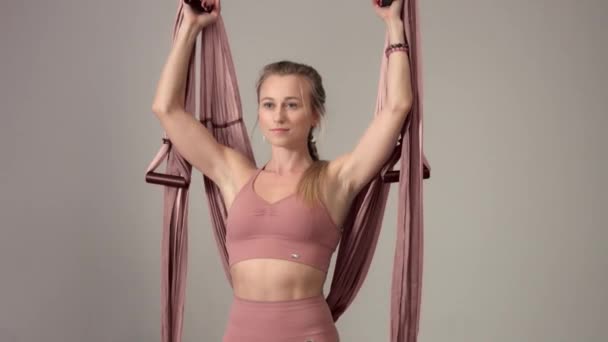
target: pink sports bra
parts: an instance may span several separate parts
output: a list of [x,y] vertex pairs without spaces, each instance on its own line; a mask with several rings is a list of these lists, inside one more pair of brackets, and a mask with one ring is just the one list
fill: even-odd
[[226,246],[229,256],[229,267],[242,260],[257,258],[271,258],[288,260],[308,265],[327,273],[332,255],[336,249],[341,237],[340,229],[336,226],[323,203],[318,206],[310,207],[294,194],[285,197],[273,203],[269,203],[257,194],[254,189],[254,181],[265,166],[256,172],[237,194],[228,212],[226,223]]

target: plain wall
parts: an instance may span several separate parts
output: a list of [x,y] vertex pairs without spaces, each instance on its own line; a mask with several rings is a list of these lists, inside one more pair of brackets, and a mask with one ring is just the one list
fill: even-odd
[[[470,1],[420,1],[424,84],[424,148],[432,168],[432,178],[424,182],[425,243],[422,313],[419,340],[426,342],[548,342],[569,341],[602,342],[608,340],[608,167],[607,154],[608,3],[602,0]],[[162,128],[150,110],[158,78],[170,48],[176,1],[3,1],[0,5],[0,101],[2,108],[0,127],[0,342],[124,342],[160,340],[160,255],[162,187],[144,183],[145,169],[161,145]],[[236,66],[246,121],[259,165],[270,157],[257,125],[254,82],[263,65],[283,58],[314,65],[323,77],[328,96],[326,129],[318,144],[322,159],[331,159],[353,148],[372,118],[384,38],[384,25],[375,15],[368,1],[223,1],[223,13]],[[189,223],[189,262],[183,342],[220,341],[232,296],[213,239],[201,175],[195,171],[191,189]],[[367,279],[353,304],[337,323],[343,342],[388,341],[389,331],[389,299],[396,224],[397,192],[392,189],[377,250]]]

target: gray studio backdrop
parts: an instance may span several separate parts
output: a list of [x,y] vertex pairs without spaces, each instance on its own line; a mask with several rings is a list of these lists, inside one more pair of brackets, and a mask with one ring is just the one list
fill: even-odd
[[[608,258],[607,117],[608,3],[603,0],[472,1],[420,0],[425,84],[425,150],[433,168],[432,178],[425,182],[425,265],[420,342],[558,342],[608,342]],[[12,1],[0,3],[0,102],[2,109],[0,128],[0,342],[127,342],[160,340],[160,254],[162,187],[144,183],[144,170],[160,146],[161,127],[150,110],[158,76],[169,51],[176,1]],[[330,159],[352,148],[370,121],[374,107],[385,28],[373,12],[368,1],[262,1],[224,0],[223,12],[236,65],[244,107],[244,116],[259,163],[269,158],[269,147],[260,138],[259,126],[253,129],[256,113],[254,83],[262,65],[283,58],[311,64],[322,73],[328,94],[327,127],[318,144],[322,158]],[[231,295],[214,242],[200,173],[195,172],[191,188],[189,268],[183,342],[220,341],[227,317]],[[378,248],[366,281],[354,303],[337,324],[345,342],[388,341],[389,331],[389,297],[396,221],[397,191],[392,189]]]

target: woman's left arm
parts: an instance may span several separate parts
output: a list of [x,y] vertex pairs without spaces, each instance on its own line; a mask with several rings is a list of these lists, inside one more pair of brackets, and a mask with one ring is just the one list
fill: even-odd
[[[386,83],[387,87],[387,96],[384,107],[373,119],[354,149],[333,161],[338,177],[349,192],[356,193],[372,179],[377,174],[389,157],[396,145],[401,130],[412,104],[412,92],[410,76],[410,70],[408,54],[403,51],[395,51],[389,54]],[[405,43],[403,22],[399,19],[388,19],[386,23],[389,36],[389,44]]]

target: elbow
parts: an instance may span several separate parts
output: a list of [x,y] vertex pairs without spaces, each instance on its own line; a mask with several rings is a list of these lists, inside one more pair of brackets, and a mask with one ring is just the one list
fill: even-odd
[[396,114],[407,115],[410,111],[412,106],[412,102],[411,98],[406,100],[396,103],[389,106],[391,112],[395,113]]
[[168,106],[166,105],[155,102],[153,102],[151,109],[154,114],[158,116],[158,115],[162,115],[167,113],[168,111]]
[[156,116],[160,116],[165,115],[174,111],[175,111],[175,107],[166,105],[153,104],[152,107],[152,111]]
[[151,110],[157,117],[166,114],[166,110],[163,110],[163,109],[159,107],[153,106]]

